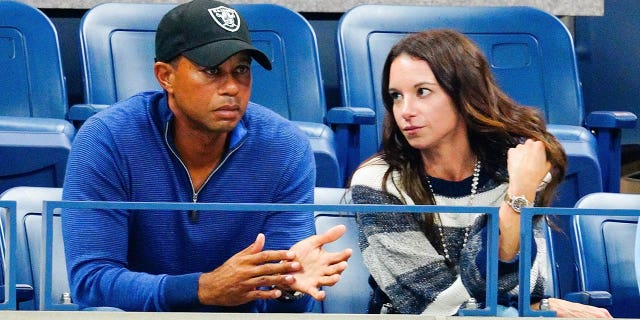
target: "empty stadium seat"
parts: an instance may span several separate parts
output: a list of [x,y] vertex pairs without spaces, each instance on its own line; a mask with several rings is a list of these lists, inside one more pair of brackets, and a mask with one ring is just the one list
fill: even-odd
[[72,124],[65,120],[68,108],[65,80],[63,74],[60,51],[56,30],[50,20],[39,10],[24,3],[12,1],[0,1],[0,71],[0,91],[2,95],[0,102],[0,192],[14,186],[34,186],[61,187],[66,165],[66,158],[76,131]]
[[[359,138],[361,145],[358,163],[378,150],[381,142],[383,117],[385,112],[381,97],[381,77],[383,65],[390,48],[406,34],[427,29],[450,28],[462,32],[475,41],[487,57],[497,81],[504,91],[519,103],[539,108],[545,116],[549,131],[557,137],[568,155],[568,166],[564,182],[560,186],[553,206],[572,207],[580,197],[590,193],[604,191],[605,187],[620,181],[620,143],[598,143],[607,136],[615,137],[622,128],[635,125],[636,119],[632,113],[598,113],[590,115],[587,124],[600,122],[605,128],[586,127],[580,87],[571,37],[565,26],[555,17],[537,9],[526,7],[455,7],[376,5],[360,5],[346,12],[339,21],[337,39],[342,103],[346,106],[368,107],[376,112],[377,126],[362,126]],[[572,245],[567,237],[554,232],[552,242],[557,255],[557,271],[561,292],[578,290],[575,283],[576,264],[573,260]],[[557,223],[563,230],[570,230],[568,218],[562,216]],[[349,167],[353,168],[357,165],[350,162]],[[597,131],[597,137],[590,132]],[[614,159],[607,162],[603,159]]]
[[[26,285],[33,288],[34,300],[19,303],[19,310],[39,310],[42,298],[40,294],[42,279],[40,278],[41,274],[42,243],[41,232],[43,205],[43,201],[50,200],[61,200],[62,188],[24,187],[14,187],[0,194],[0,200],[9,200],[16,201],[17,207],[16,223],[17,221],[15,250],[16,254],[15,258],[16,272],[16,282],[21,285]],[[65,260],[60,221],[60,216],[56,215],[53,222],[54,230],[53,236],[54,238],[52,250],[53,254],[53,264],[54,272],[52,296],[53,301],[58,301],[63,292],[69,292]],[[75,308],[70,304],[70,309]]]
[[[579,263],[579,269],[580,289],[586,291],[605,291],[611,293],[612,305],[607,307],[614,318],[640,318],[640,297],[635,266],[637,257],[633,243],[636,236],[638,219],[640,215],[640,194],[594,193],[584,197],[576,204],[576,208],[585,209],[603,209],[598,215],[576,215],[572,217],[573,229],[573,237],[575,242],[577,259]],[[607,209],[633,209],[637,210],[637,216],[616,216],[614,212]]]
[[[640,50],[640,34],[636,31],[640,26],[637,16],[640,12],[640,3],[636,0],[609,0],[603,2],[604,10],[604,15],[598,16],[575,16],[574,30],[578,69],[580,73],[584,95],[585,107],[586,111],[607,110],[624,110],[640,115],[640,73],[632,66],[637,65],[636,55]],[[623,130],[622,144],[640,146],[640,125],[633,129]],[[640,161],[640,156],[636,155],[623,161]],[[615,81],[603,81],[603,79],[615,79]]]
[[[38,9],[21,2],[11,1],[0,1],[0,71],[0,91],[2,95],[0,102],[0,193],[12,187],[24,185],[35,186],[62,186],[68,152],[76,129],[65,119],[68,107],[65,81],[62,68],[59,45],[56,31],[50,20]],[[16,296],[19,303],[25,301],[32,300],[34,292],[30,286],[20,283]],[[4,255],[0,261],[0,269],[4,269]],[[4,287],[4,275],[0,279],[0,286]],[[0,230],[1,238],[4,239],[4,230]]]
[[[344,224],[347,228],[346,233],[338,240],[324,246],[325,250],[335,252],[349,248],[354,251],[348,262],[348,267],[343,273],[341,279],[336,285],[322,288],[326,293],[326,298],[321,304],[323,313],[336,313],[359,314],[367,313],[368,305],[372,291],[368,282],[369,274],[368,270],[364,264],[362,254],[359,249],[358,238],[358,228],[354,212],[315,212],[316,233],[322,233],[335,225]],[[315,188],[315,199],[314,204],[333,204],[348,203],[346,189],[338,188]]]
[[55,28],[48,17],[36,8],[17,1],[0,1],[0,8],[0,75],[0,82],[2,86],[3,97],[0,101],[0,115],[5,116],[50,118],[65,119],[68,107],[66,89],[64,79],[57,35]]
[[[309,138],[315,155],[317,170],[317,186],[332,187],[343,187],[343,170],[338,161],[341,150],[336,150],[334,132],[325,122],[326,106],[315,34],[310,25],[301,15],[282,6],[267,4],[247,4],[234,6],[246,20],[255,46],[267,54],[273,66],[271,72],[259,67],[252,68],[253,82],[251,100],[272,109],[284,117],[295,122]],[[164,14],[175,6],[174,4],[141,4],[105,3],[88,10],[82,19],[80,32],[85,104],[71,106],[70,117],[75,120],[82,121],[105,107],[141,91],[161,89],[154,76],[153,67],[155,52],[155,32],[157,25]]]

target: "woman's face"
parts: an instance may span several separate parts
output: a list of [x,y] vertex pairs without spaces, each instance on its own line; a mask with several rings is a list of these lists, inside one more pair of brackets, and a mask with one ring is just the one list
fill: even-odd
[[401,131],[411,146],[420,150],[426,150],[437,149],[444,145],[456,147],[462,138],[466,142],[466,127],[463,120],[457,111],[450,97],[439,84],[428,63],[418,58],[402,53],[391,63],[389,77],[389,93],[393,100],[393,115]]

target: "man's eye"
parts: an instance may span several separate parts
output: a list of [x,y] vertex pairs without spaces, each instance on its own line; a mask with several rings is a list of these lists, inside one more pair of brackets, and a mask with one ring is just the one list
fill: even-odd
[[204,72],[208,75],[215,75],[219,74],[219,69],[217,68],[206,68],[202,71]]
[[241,65],[243,66],[238,66],[236,69],[236,73],[239,74],[244,74],[250,71],[250,67],[247,65]]

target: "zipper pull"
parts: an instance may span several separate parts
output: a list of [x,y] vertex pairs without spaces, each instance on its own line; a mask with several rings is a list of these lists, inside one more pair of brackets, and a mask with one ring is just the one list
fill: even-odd
[[[196,223],[198,220],[198,215],[199,215],[197,210],[190,210],[188,216],[191,223]],[[197,199],[198,195],[197,193],[194,193],[192,198],[193,202],[193,203],[197,203]]]

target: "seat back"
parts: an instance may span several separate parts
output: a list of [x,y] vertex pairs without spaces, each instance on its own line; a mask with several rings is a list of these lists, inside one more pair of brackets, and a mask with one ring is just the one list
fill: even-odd
[[[91,8],[81,21],[81,39],[85,102],[95,104],[112,104],[141,91],[161,89],[154,76],[153,65],[155,54],[155,30],[163,15],[175,6],[174,4],[141,4],[107,3]],[[251,100],[269,107],[286,118],[296,121],[323,123],[326,109],[315,34],[310,25],[301,15],[284,7],[268,4],[234,5],[246,20],[249,27],[254,46],[266,53],[273,65],[271,72],[257,66],[252,69],[254,83]]]
[[65,119],[68,108],[67,95],[61,60],[60,50],[56,30],[49,18],[36,8],[17,1],[0,1],[0,71],[0,91],[2,95],[0,102],[0,116],[29,117],[37,117]]
[[576,208],[603,209],[602,215],[576,215],[572,217],[573,229],[572,235],[577,249],[576,253],[579,264],[579,275],[581,290],[590,291],[607,291],[611,294],[613,304],[608,309],[614,318],[640,318],[640,294],[637,282],[635,267],[636,256],[634,246],[630,241],[636,237],[638,217],[610,215],[605,209],[637,209],[640,217],[640,195],[636,194],[602,193],[594,193],[584,197],[576,204]]
[[[251,100],[269,108],[286,118],[296,122],[311,140],[318,167],[318,186],[336,187],[342,185],[332,130],[324,124],[326,106],[320,68],[320,63],[315,34],[307,20],[299,14],[284,7],[270,4],[250,4],[234,6],[245,19],[249,27],[254,46],[263,51],[270,58],[273,69],[268,71],[254,63],[252,70],[253,82]],[[155,30],[164,14],[175,6],[174,4],[147,4],[105,3],[90,9],[82,19],[80,30],[85,103],[93,105],[109,105],[142,91],[161,89],[153,73],[153,66],[155,55]],[[72,113],[78,112],[88,116],[91,112],[81,112],[73,105]]]
[[[315,212],[315,220],[317,233],[321,233],[338,224],[344,224],[347,228],[346,234],[336,241],[324,246],[325,250],[335,252],[349,248],[354,251],[348,262],[348,268],[341,274],[341,279],[336,285],[322,288],[327,292],[326,298],[321,304],[323,313],[336,313],[359,314],[367,313],[370,296],[372,291],[368,282],[369,274],[368,270],[364,264],[362,254],[359,248],[358,239],[358,226],[353,212],[344,213],[336,212]],[[346,189],[338,188],[315,188],[315,204],[339,204],[348,202],[345,193]]]
[[14,186],[36,186],[61,187],[66,165],[66,157],[76,129],[69,122],[65,121],[68,109],[66,86],[62,68],[61,55],[56,30],[49,18],[36,8],[17,1],[0,1],[0,71],[0,91],[2,95],[0,102],[0,192]]
[[477,43],[489,61],[496,79],[502,89],[519,103],[540,108],[548,123],[581,126],[583,122],[582,98],[577,74],[575,58],[570,34],[561,21],[551,15],[537,9],[525,7],[455,7],[363,5],[354,8],[344,14],[339,22],[337,43],[339,55],[341,93],[343,105],[373,108],[376,112],[378,126],[362,130],[362,140],[373,142],[362,148],[362,157],[365,158],[373,153],[379,145],[384,111],[380,93],[382,68],[390,48],[406,34],[427,29],[452,28],[464,33]]
[[[604,16],[575,16],[575,27],[574,31],[578,65],[583,88],[585,109],[587,113],[600,110],[627,111],[640,115],[640,75],[637,68],[629,67],[637,64],[636,58],[640,50],[640,33],[636,32],[640,25],[636,15],[640,14],[640,2],[633,0],[604,1]],[[631,144],[640,145],[640,126],[622,131],[622,144]],[[601,81],[612,77],[617,81]],[[637,156],[629,160],[639,161],[640,157]],[[625,83],[621,87],[618,83]]]
[[[16,274],[16,283],[31,285],[34,289],[34,300],[20,303],[19,308],[23,310],[37,310],[40,302],[41,267],[42,251],[41,227],[42,219],[43,201],[50,200],[61,200],[62,188],[24,187],[16,187],[8,190],[0,195],[0,200],[9,200],[16,201],[17,206],[16,251],[15,263],[17,267]],[[60,220],[60,216],[55,214],[54,219],[53,248],[53,267],[54,274],[52,296],[53,301],[58,301],[64,292],[68,293],[69,289]]]

